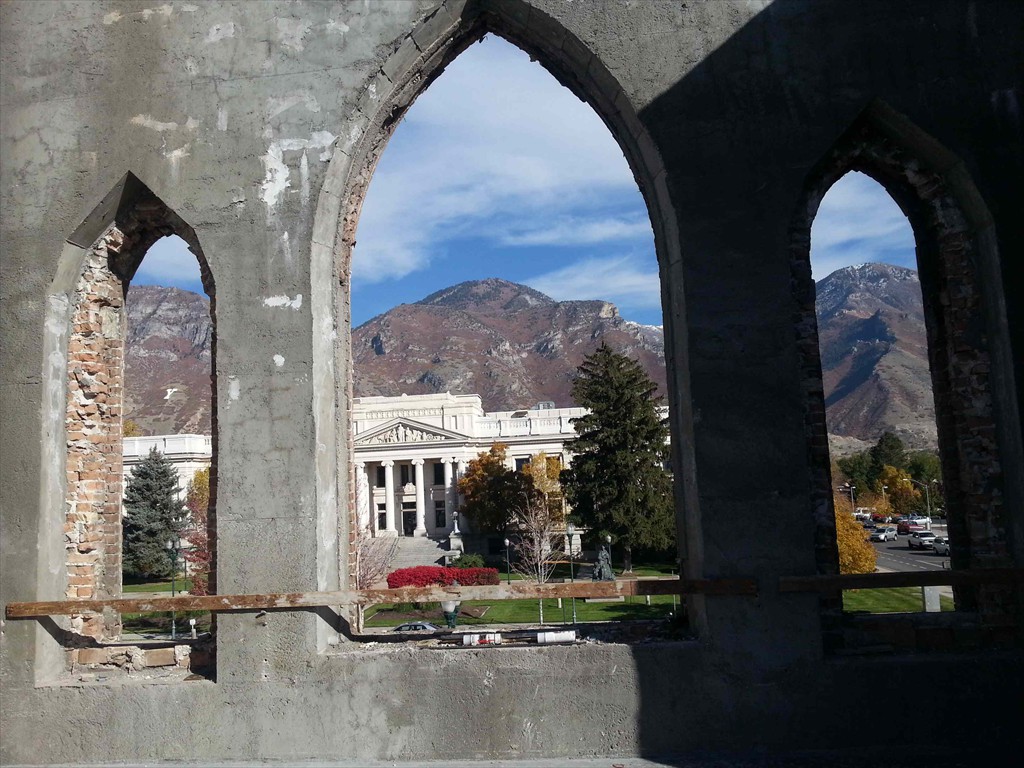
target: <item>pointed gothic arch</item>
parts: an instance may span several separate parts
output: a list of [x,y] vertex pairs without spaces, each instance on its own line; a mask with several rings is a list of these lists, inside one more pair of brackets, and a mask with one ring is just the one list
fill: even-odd
[[[44,463],[40,509],[58,511],[44,515],[40,533],[41,562],[51,575],[40,590],[63,593],[67,598],[107,598],[121,595],[121,542],[124,351],[127,325],[126,299],[132,279],[152,244],[165,236],[176,235],[184,240],[197,259],[214,329],[211,350],[212,378],[216,375],[216,317],[213,273],[192,227],[174,212],[131,172],[126,173],[67,239],[49,294],[43,343],[45,352],[43,444],[50,460]],[[99,640],[116,638],[120,630],[120,617],[110,610],[102,615],[73,615],[70,632]],[[213,458],[211,469],[208,531],[211,554],[216,552],[216,387],[211,385]],[[215,567],[211,563],[211,591],[215,590]]]
[[[1001,428],[1000,421],[1016,421],[1016,402],[1012,394],[1013,373],[993,219],[961,160],[887,105],[877,99],[868,105],[810,173],[790,226],[790,255],[796,304],[795,318],[805,395],[805,431],[812,474],[810,491],[816,524],[816,560],[819,573],[838,573],[838,562],[822,378],[815,307],[815,288],[810,265],[810,230],[820,202],[833,183],[849,171],[861,171],[882,185],[908,218],[914,234],[922,291],[943,478],[947,496],[952,565],[956,569],[1012,566],[1021,533],[1014,530],[1010,501],[1021,499],[1020,481],[1004,472],[1004,455],[1020,455],[1012,430]],[[1006,588],[994,586],[955,588],[957,609],[993,614],[1002,612]],[[826,615],[842,610],[838,595],[825,603]]]
[[[353,468],[339,468],[339,458],[349,465],[355,449],[350,421],[352,397],[350,298],[351,257],[359,215],[374,169],[402,115],[458,55],[489,32],[501,36],[540,62],[559,82],[596,111],[621,147],[647,205],[652,224],[664,298],[668,281],[682,282],[677,222],[659,153],[619,83],[584,43],[549,16],[520,0],[511,0],[497,5],[468,3],[455,16],[446,5],[438,8],[396,46],[396,50],[370,79],[356,107],[353,123],[361,128],[338,142],[316,207],[311,261],[311,308],[316,336],[314,343],[314,411],[318,446],[317,493],[320,589],[347,582],[356,532],[348,512],[356,507]],[[682,348],[684,308],[678,300],[674,305],[663,304],[670,400],[682,404],[670,414],[675,427],[676,477],[684,477],[682,467],[691,467],[689,441],[677,437],[693,433],[688,401],[673,394],[686,389],[685,359],[674,359],[672,350]],[[690,512],[677,522],[680,551],[685,553],[687,541],[699,541],[699,519]],[[696,490],[693,483],[676,483],[677,509],[696,510]],[[339,544],[337,554],[331,548],[334,540]]]

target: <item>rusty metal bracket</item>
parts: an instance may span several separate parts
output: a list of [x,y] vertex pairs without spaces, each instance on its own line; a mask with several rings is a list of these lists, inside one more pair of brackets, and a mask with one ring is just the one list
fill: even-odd
[[22,619],[96,612],[107,609],[123,612],[209,611],[224,612],[267,610],[294,610],[343,605],[367,606],[385,603],[435,602],[456,598],[460,600],[506,600],[530,598],[610,598],[625,596],[704,594],[718,596],[757,596],[757,581],[752,578],[688,579],[669,578],[665,579],[622,579],[612,582],[587,582],[538,584],[524,581],[492,586],[432,587],[368,590],[132,598],[18,602],[8,603],[5,611],[6,619]]
[[866,589],[917,586],[952,586],[987,584],[1024,584],[1024,568],[994,568],[990,569],[949,570],[917,572],[895,572],[859,574],[798,576],[779,577],[779,591],[787,593],[798,592],[829,592],[846,589]]

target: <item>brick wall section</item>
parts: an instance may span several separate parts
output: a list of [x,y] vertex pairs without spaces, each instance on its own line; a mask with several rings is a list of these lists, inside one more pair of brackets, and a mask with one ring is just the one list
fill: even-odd
[[[908,149],[875,129],[869,118],[862,118],[822,163],[791,228],[791,262],[796,309],[795,324],[801,354],[807,407],[805,422],[812,474],[812,497],[818,531],[816,546],[819,573],[833,573],[836,567],[835,538],[830,470],[814,301],[815,292],[810,270],[810,224],[823,196],[835,181],[851,169],[863,171],[880,181],[909,215],[915,232],[924,304],[951,544],[951,559],[955,569],[1014,566],[1008,549],[1002,494],[1002,470],[995,433],[995,413],[989,378],[991,368],[984,328],[984,307],[973,253],[974,243],[972,230],[942,176],[927,169]],[[957,610],[977,612],[984,627],[1016,627],[1016,600],[1010,587],[993,585],[956,589]],[[833,599],[825,603],[825,631],[835,624],[836,604]]]
[[[94,243],[86,255],[74,296],[69,338],[67,408],[65,424],[67,440],[65,541],[68,598],[117,597],[122,588],[122,466],[124,351],[126,332],[125,299],[129,282],[153,242],[174,233],[191,243],[198,257],[202,281],[211,300],[211,319],[215,319],[213,282],[210,268],[198,249],[192,229],[154,196],[140,199]],[[100,639],[115,639],[121,631],[118,613],[110,611],[98,616],[72,616],[72,633]],[[213,385],[213,422],[214,458],[211,468],[210,506],[208,516],[211,561],[210,592],[216,592],[216,389]],[[216,331],[214,325],[213,364],[215,370]]]
[[[125,317],[123,283],[109,268],[113,257],[124,247],[124,236],[117,228],[110,228],[88,252],[76,292],[69,339],[66,432],[67,437],[65,546],[68,577],[67,598],[111,597],[121,593],[122,397]],[[116,636],[120,630],[116,614],[71,617],[73,632],[93,637]]]

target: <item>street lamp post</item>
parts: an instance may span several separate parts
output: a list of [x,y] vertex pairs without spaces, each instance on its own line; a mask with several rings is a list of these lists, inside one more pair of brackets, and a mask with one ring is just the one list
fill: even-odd
[[510,540],[505,537],[504,542],[506,561],[507,584],[511,584],[510,563],[509,550],[510,544]]
[[[569,553],[570,575],[570,582],[574,584],[574,557],[573,542],[575,531],[575,526],[570,522],[566,529],[569,540]],[[571,597],[572,609],[572,620],[574,627],[577,622],[577,615],[576,610],[575,597]]]
[[[450,629],[456,628],[459,609],[461,605],[461,601],[455,595],[456,599],[441,602],[442,611],[448,627]],[[450,585],[454,588],[458,588],[462,585],[456,580]]]
[[838,490],[847,491],[849,492],[851,501],[851,511],[855,513],[856,512],[855,499],[854,493],[856,486],[846,483],[844,486],[840,486]]
[[[932,513],[930,499],[930,484],[920,482],[909,478],[904,478],[914,484],[921,486],[925,490],[926,496],[926,506],[927,514],[930,520]],[[932,480],[932,484],[937,481]]]
[[[174,539],[171,539],[166,542],[166,548],[169,552],[172,561],[171,582],[171,596],[175,598],[176,590],[176,581],[177,563],[180,550],[178,542]],[[171,639],[176,640],[176,611],[172,610]]]

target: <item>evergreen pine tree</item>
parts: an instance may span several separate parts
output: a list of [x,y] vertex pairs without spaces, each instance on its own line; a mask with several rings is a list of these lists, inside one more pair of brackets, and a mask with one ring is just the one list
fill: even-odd
[[128,484],[124,503],[126,514],[123,524],[123,570],[127,575],[144,578],[165,577],[171,574],[172,559],[166,545],[169,540],[176,540],[182,528],[186,511],[179,497],[178,476],[172,464],[154,448],[146,459],[133,468]]
[[656,411],[661,399],[655,397],[656,386],[636,361],[603,344],[580,365],[572,390],[575,401],[590,410],[587,415],[574,419],[577,437],[565,446],[574,454],[571,466],[561,476],[563,491],[572,508],[572,516],[599,534],[609,534],[624,550],[625,570],[632,570],[632,550],[637,547],[666,548],[674,542],[675,526],[671,480],[664,467],[669,455],[668,428]]

